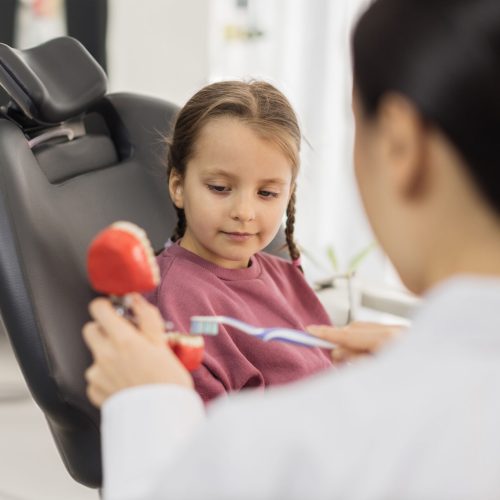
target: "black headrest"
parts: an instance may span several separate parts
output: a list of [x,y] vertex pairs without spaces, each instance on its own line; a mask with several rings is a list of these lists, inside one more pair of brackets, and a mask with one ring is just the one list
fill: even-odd
[[0,83],[20,109],[30,118],[42,123],[59,123],[79,115],[104,95],[107,87],[107,78],[104,71],[80,42],[70,37],[60,37],[30,49],[24,50],[17,50],[0,43]]

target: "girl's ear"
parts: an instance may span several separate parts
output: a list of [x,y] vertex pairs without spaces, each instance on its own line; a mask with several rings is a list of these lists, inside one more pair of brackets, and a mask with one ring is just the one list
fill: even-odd
[[169,178],[169,190],[170,196],[174,204],[178,208],[183,209],[184,207],[183,184],[183,180],[180,174],[174,169],[172,169]]

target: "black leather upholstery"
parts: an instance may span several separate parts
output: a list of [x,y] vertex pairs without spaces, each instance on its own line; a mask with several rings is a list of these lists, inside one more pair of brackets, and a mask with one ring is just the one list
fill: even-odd
[[4,44],[0,44],[0,82],[10,96],[27,116],[43,123],[58,123],[74,117],[87,110],[89,106],[100,99],[106,92],[106,74],[79,41],[69,37],[61,37],[24,51],[14,49]]

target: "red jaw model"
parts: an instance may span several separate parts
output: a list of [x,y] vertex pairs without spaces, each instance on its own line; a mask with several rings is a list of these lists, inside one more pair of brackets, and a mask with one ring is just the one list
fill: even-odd
[[93,240],[88,250],[87,265],[90,282],[95,290],[109,295],[122,296],[132,292],[142,293],[154,290],[159,282],[159,270],[149,241],[144,230],[129,222],[117,222],[100,232]]
[[[127,294],[133,292],[143,293],[154,290],[160,281],[159,269],[150,243],[144,230],[131,222],[116,222],[97,234],[89,246],[87,257],[87,267],[89,279],[92,286],[96,291],[109,295],[122,298]],[[167,343],[189,371],[193,371],[199,367],[203,358],[204,344],[202,337],[178,333],[166,333],[166,339]]]

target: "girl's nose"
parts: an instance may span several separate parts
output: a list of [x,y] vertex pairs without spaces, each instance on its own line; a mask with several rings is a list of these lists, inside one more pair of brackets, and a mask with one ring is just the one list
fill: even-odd
[[240,197],[235,198],[234,202],[231,208],[230,217],[234,220],[242,222],[247,222],[251,221],[255,219],[255,209],[250,199],[246,197],[238,196]]

